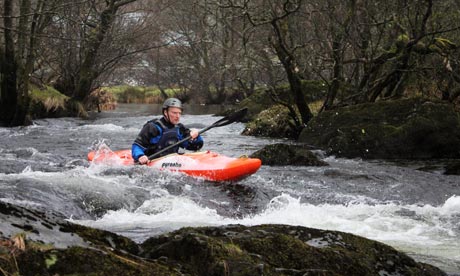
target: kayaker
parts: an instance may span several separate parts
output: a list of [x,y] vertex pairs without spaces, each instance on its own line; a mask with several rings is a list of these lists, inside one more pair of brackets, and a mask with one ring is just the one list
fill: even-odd
[[149,121],[145,124],[132,145],[132,156],[134,160],[140,164],[146,164],[149,160],[147,157],[167,147],[176,143],[189,135],[190,135],[191,139],[176,146],[158,156],[158,157],[173,153],[177,153],[180,147],[195,151],[201,149],[203,145],[203,139],[199,134],[197,129],[189,129],[179,122],[183,109],[181,101],[176,98],[169,98],[163,103],[162,110],[163,117],[160,119],[154,119]]

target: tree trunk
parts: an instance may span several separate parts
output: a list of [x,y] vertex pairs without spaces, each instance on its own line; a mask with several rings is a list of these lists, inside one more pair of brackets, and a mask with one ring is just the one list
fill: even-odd
[[1,65],[1,96],[0,100],[1,112],[1,119],[6,125],[10,125],[15,113],[15,109],[17,102],[17,89],[16,85],[17,81],[17,66],[15,58],[14,41],[12,29],[13,29],[13,22],[12,18],[13,2],[12,0],[4,0],[4,11],[3,15],[4,25],[4,40],[5,44],[3,61]]
[[86,97],[91,91],[92,85],[94,81],[97,77],[98,73],[95,68],[96,60],[100,47],[104,39],[106,34],[113,22],[117,7],[113,5],[113,1],[111,1],[111,5],[109,6],[101,13],[99,25],[97,26],[94,34],[89,39],[88,47],[85,52],[79,73],[79,80],[75,91],[73,95],[74,100],[83,101]]
[[343,80],[343,61],[341,53],[342,41],[341,43],[342,37],[338,35],[333,42],[333,47],[332,51],[334,63],[333,70],[333,77],[332,82],[329,88],[327,96],[322,109],[327,110],[332,108]]
[[[17,72],[17,103],[15,113],[10,125],[14,126],[21,125],[29,125],[31,122],[29,117],[28,119],[28,114],[30,101],[29,92],[29,77],[33,69],[34,57],[33,53],[35,46],[35,34],[37,25],[38,15],[42,7],[43,0],[38,2],[37,6],[37,10],[33,16],[29,31],[29,16],[25,16],[31,12],[31,0],[21,0],[20,13],[22,15],[19,21],[18,31],[19,35],[17,48],[18,48],[16,59],[18,65]],[[30,41],[26,41],[28,37]]]
[[322,109],[327,110],[332,108],[335,100],[342,85],[344,79],[343,76],[344,66],[343,62],[344,58],[343,53],[344,36],[349,32],[350,27],[352,24],[357,12],[357,0],[352,0],[348,2],[347,9],[347,15],[345,19],[343,24],[338,28],[333,28],[333,32],[332,34],[333,38],[332,45],[332,59],[334,63],[333,68],[333,73],[331,85],[329,88],[328,93],[323,105]]
[[[0,118],[9,126],[13,126],[26,125],[31,123],[29,116],[29,107],[30,103],[29,88],[30,77],[34,68],[36,47],[38,38],[50,21],[53,13],[44,9],[47,7],[56,4],[53,0],[40,0],[36,1],[26,0],[21,0],[19,4],[19,16],[13,15],[12,0],[5,0],[4,12],[5,40],[4,61],[2,64],[2,89],[1,106],[3,111]],[[19,17],[17,29],[14,29],[12,18]],[[15,35],[13,35],[13,29],[16,36],[16,45],[14,45]],[[34,2],[34,7],[31,6]]]
[[137,0],[109,0],[111,1],[106,1],[107,5],[100,15],[98,24],[95,28],[93,34],[88,39],[88,46],[83,55],[82,63],[79,72],[79,79],[74,92],[72,98],[78,101],[83,101],[90,93],[93,87],[94,82],[100,74],[99,70],[96,68],[97,60],[101,45],[105,38],[115,19],[115,16],[119,8],[123,6],[136,1]]
[[278,25],[277,21],[272,21],[271,25],[274,29],[275,33],[275,37],[272,43],[275,50],[279,59],[282,64],[285,71],[287,75],[288,81],[290,85],[290,90],[294,98],[295,102],[300,114],[303,126],[305,125],[314,117],[306,101],[305,96],[302,90],[301,78],[297,72],[297,70],[294,56],[291,54],[284,44],[283,33]]

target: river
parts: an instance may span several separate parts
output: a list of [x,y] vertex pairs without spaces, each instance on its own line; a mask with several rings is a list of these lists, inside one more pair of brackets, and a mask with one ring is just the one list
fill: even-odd
[[[127,167],[90,164],[86,161],[87,151],[103,147],[114,149],[129,148],[143,124],[155,114],[159,114],[160,107],[152,105],[120,105],[116,110],[93,115],[91,119],[65,118],[36,120],[31,127],[0,128],[0,200],[33,208],[44,208],[64,214],[70,221],[119,233],[140,242],[152,236],[189,226],[213,226],[233,224],[254,225],[270,223],[295,225],[348,232],[383,242],[405,252],[416,260],[436,265],[451,275],[460,275],[460,176],[447,176],[431,162],[429,171],[417,169],[427,165],[419,162],[408,162],[398,165],[391,162],[336,158],[317,152],[330,166],[320,167],[263,166],[256,174],[235,183],[213,183],[177,174],[156,171],[144,166]],[[268,144],[286,142],[282,140],[250,137],[240,135],[245,126],[241,122],[213,129],[204,133],[205,145],[203,150],[211,150],[233,157],[250,154]],[[203,128],[222,118],[210,115],[224,108],[219,106],[188,106],[181,121],[189,127]]]

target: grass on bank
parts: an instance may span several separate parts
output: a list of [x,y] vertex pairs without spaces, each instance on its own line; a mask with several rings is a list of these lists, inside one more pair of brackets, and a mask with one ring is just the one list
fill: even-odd
[[41,102],[47,111],[51,111],[56,110],[60,108],[65,110],[65,103],[71,98],[61,93],[52,87],[46,86],[42,89],[36,86],[32,86],[30,89],[30,97],[33,102]]
[[30,103],[29,114],[32,119],[55,117],[72,117],[74,116],[86,118],[88,114],[83,104],[70,98],[70,97],[63,94],[50,86],[39,87],[32,84],[29,89]]
[[[121,85],[119,86],[103,87],[103,89],[107,91],[113,95],[118,103],[148,103],[146,104],[155,103],[162,103],[163,99],[161,91],[158,87],[151,86],[149,87],[135,86]],[[172,97],[176,95],[181,89],[175,88],[170,88],[168,89],[164,89],[164,91],[168,97]]]

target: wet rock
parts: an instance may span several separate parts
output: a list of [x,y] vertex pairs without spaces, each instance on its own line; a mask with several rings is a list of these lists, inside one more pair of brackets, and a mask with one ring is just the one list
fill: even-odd
[[[5,275],[131,275],[179,275],[173,267],[154,260],[144,260],[137,256],[140,251],[139,245],[129,239],[110,232],[91,228],[71,223],[67,221],[59,214],[38,211],[17,206],[0,201],[0,266]],[[21,239],[24,246],[19,247],[15,241]]]
[[8,204],[0,201],[0,266],[3,274],[10,275],[181,275],[350,275],[447,275],[440,270],[430,265],[416,262],[411,258],[384,244],[350,234],[334,231],[320,230],[296,226],[276,225],[264,225],[248,227],[239,225],[216,227],[185,228],[166,234],[148,239],[143,244],[137,244],[127,238],[108,232],[70,223],[57,214],[50,214]]
[[262,160],[262,164],[266,165],[283,166],[289,165],[296,166],[327,166],[328,164],[320,159],[313,153],[309,150],[303,146],[299,145],[277,144],[271,144],[273,145],[268,145],[250,155],[251,158],[258,158]]
[[169,234],[149,239],[142,244],[144,251],[143,256],[149,259],[156,259],[162,257],[175,262],[182,267],[182,271],[192,275],[445,275],[442,271],[429,265],[418,263],[406,255],[384,244],[342,232],[320,230],[302,227],[279,225],[266,225],[247,227],[239,225],[221,227],[185,228]]
[[41,242],[45,244],[53,244],[54,247],[59,248],[65,248],[71,246],[80,246],[85,247],[90,246],[81,237],[74,235],[68,231],[61,231],[61,229],[65,229],[69,227],[70,223],[64,220],[64,217],[59,214],[53,213],[45,213],[30,209],[20,207],[0,201],[0,233],[2,237],[9,238],[19,233],[26,232],[29,240],[36,242]]
[[298,141],[325,149],[328,153],[351,158],[358,157],[372,159],[425,159],[448,158],[460,158],[460,117],[451,104],[443,102],[438,102],[420,98],[398,100],[356,105],[329,111],[323,112],[309,122],[307,126],[301,133]]

